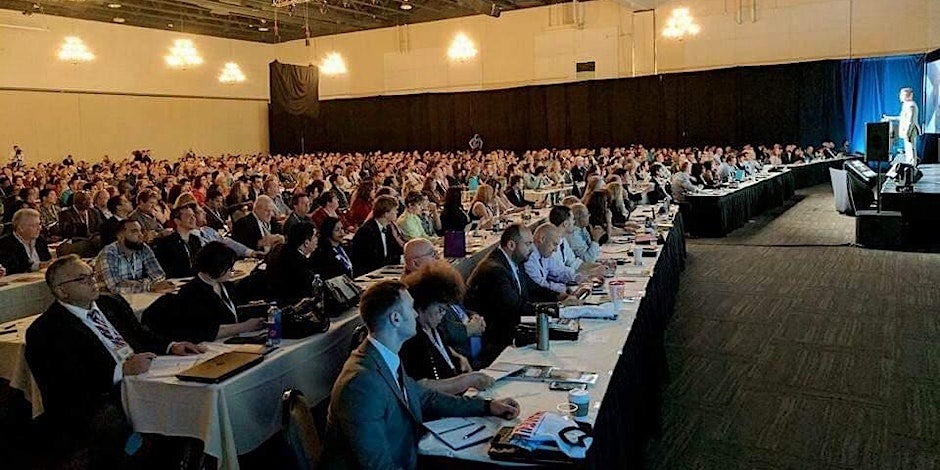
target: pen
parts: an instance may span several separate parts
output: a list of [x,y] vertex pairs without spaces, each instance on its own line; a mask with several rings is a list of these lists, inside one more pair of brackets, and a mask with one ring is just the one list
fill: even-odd
[[465,440],[473,436],[481,431],[485,429],[485,425],[482,425],[482,424],[470,432],[463,436],[462,440],[463,439]]

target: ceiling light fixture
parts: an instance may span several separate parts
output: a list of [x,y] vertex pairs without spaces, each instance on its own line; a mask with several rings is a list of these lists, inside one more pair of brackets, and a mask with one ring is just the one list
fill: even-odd
[[412,9],[413,5],[406,0],[402,0],[402,2],[399,7],[402,10],[408,11]]
[[231,62],[226,63],[218,79],[220,83],[229,84],[244,82],[246,78],[237,63]]
[[453,60],[458,61],[466,61],[476,56],[478,52],[472,41],[462,32],[456,35],[448,50],[448,57]]
[[71,36],[65,38],[65,40],[58,52],[58,59],[76,64],[82,62],[87,62],[92,60],[96,57],[90,51],[80,38]]
[[202,65],[204,59],[198,54],[192,41],[188,39],[175,39],[168,55],[164,57],[167,64],[172,67],[185,69],[190,66]]
[[692,36],[697,35],[700,31],[699,25],[695,24],[688,8],[677,8],[673,10],[671,17],[668,18],[662,34],[667,38],[682,40],[686,36]]
[[326,75],[338,75],[347,73],[347,68],[344,60],[338,52],[331,52],[326,55],[319,66],[319,71]]
[[118,3],[109,3],[106,5],[110,8],[114,9],[118,9],[122,7],[122,5]]
[[114,17],[113,20],[113,22],[117,23],[121,23],[122,24],[126,22],[125,18],[121,17]]
[[263,27],[258,27],[258,31],[261,32],[268,32],[270,28],[266,27],[261,26]]

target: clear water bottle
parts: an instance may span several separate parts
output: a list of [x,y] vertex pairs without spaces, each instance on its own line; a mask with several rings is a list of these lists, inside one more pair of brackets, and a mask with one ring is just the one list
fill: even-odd
[[268,335],[266,343],[266,346],[271,347],[279,345],[281,341],[282,334],[281,311],[276,304],[272,304],[268,311],[267,319],[268,331]]
[[324,291],[325,285],[320,275],[316,273],[311,285],[311,296],[314,300],[314,308],[319,313],[323,313],[325,308],[324,295]]

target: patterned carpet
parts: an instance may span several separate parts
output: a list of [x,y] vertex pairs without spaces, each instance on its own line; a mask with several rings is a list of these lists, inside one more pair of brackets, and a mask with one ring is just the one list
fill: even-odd
[[660,469],[752,469],[756,468],[909,469],[940,469],[940,255],[876,251],[847,246],[765,246],[770,245],[843,245],[854,239],[854,219],[836,214],[826,185],[800,192],[801,200],[785,210],[759,218],[723,239],[690,239],[688,267],[682,279],[675,316],[665,339],[672,378],[665,393],[663,437],[651,445],[649,467]]

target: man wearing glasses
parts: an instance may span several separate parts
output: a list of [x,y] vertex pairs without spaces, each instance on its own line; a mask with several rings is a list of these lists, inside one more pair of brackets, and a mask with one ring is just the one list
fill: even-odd
[[123,411],[121,400],[120,384],[124,377],[146,373],[157,354],[189,355],[203,352],[202,348],[187,342],[173,343],[143,328],[137,320],[129,304],[119,296],[99,295],[92,268],[74,254],[58,259],[50,265],[45,274],[45,280],[56,300],[26,331],[26,359],[40,389],[44,408],[44,423],[48,425],[47,432],[58,434],[47,442],[58,444],[52,453],[69,460],[76,451],[86,450],[91,468],[115,468],[123,456],[122,450],[131,430]]

